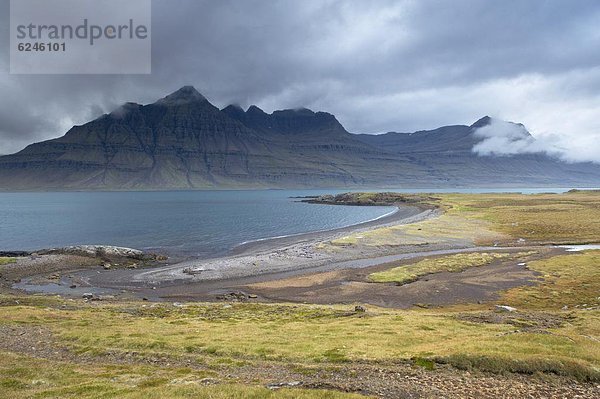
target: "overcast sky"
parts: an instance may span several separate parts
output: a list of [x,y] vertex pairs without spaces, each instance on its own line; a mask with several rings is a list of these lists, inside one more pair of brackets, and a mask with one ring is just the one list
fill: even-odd
[[233,102],[246,107],[254,103],[268,112],[283,108],[306,107],[333,113],[348,130],[356,133],[407,132],[453,124],[470,124],[484,115],[523,123],[543,143],[561,150],[565,160],[600,160],[600,1],[590,0],[416,1],[295,1],[234,1],[154,0],[152,14],[152,75],[138,75],[8,75],[8,0],[0,0],[0,28],[2,35],[0,62],[0,153],[14,152],[34,141],[61,136],[72,124],[80,124],[127,101],[150,103],[184,85],[193,85],[219,108]]

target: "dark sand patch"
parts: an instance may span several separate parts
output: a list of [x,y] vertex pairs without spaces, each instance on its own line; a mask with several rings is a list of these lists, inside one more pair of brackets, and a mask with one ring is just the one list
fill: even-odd
[[[444,272],[427,275],[414,282],[399,286],[394,283],[373,283],[368,281],[367,276],[372,273],[398,266],[397,263],[380,265],[357,270],[346,270],[321,273],[287,279],[255,284],[241,288],[270,300],[316,303],[320,304],[343,303],[365,303],[384,307],[407,308],[414,306],[438,306],[462,303],[473,303],[498,299],[498,292],[523,285],[532,285],[540,281],[539,275],[513,259],[500,259],[486,266],[473,267],[458,273]],[[539,249],[540,253],[529,257],[528,261],[550,256],[556,253],[556,249]],[[513,253],[522,252],[523,248],[506,251]],[[420,259],[412,259],[409,263],[415,262]]]
[[[158,287],[155,291],[144,290],[145,294],[171,300],[192,300],[213,301],[218,300],[217,296],[231,292],[240,292],[253,295],[252,301],[313,303],[318,304],[353,304],[360,303],[393,308],[409,308],[413,306],[441,306],[462,303],[475,303],[496,300],[500,291],[524,285],[533,285],[540,281],[539,275],[532,271],[515,259],[500,259],[486,266],[474,267],[458,273],[444,272],[427,275],[412,283],[399,286],[394,283],[373,283],[368,280],[369,274],[398,266],[398,262],[383,264],[361,268],[352,268],[315,273],[311,272],[293,276],[285,275],[273,275],[268,278],[249,278],[181,285],[177,287]],[[553,256],[564,251],[556,248],[513,248],[499,250],[503,252],[516,253],[534,250],[538,253],[528,256],[527,261]],[[403,264],[416,262],[429,256],[425,254],[421,257],[404,260]]]

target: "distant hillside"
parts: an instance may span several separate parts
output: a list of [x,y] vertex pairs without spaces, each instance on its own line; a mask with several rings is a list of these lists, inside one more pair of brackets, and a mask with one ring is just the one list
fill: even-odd
[[63,137],[30,145],[18,153],[0,157],[0,188],[4,190],[99,189],[117,190],[158,189],[326,187],[420,187],[540,185],[568,186],[600,185],[600,166],[591,164],[566,164],[541,155],[525,155],[513,157],[481,157],[470,151],[479,139],[473,135],[474,130],[489,123],[489,118],[483,118],[470,126],[448,126],[429,131],[375,135],[357,135],[348,133],[333,115],[304,109],[276,111],[269,115],[253,105],[246,111],[232,104],[220,111],[191,86],[186,86],[152,104],[144,105],[129,103],[84,125],[72,127]]

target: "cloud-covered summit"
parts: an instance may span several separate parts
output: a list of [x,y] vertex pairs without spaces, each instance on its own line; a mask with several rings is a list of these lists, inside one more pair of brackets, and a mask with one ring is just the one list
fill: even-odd
[[593,162],[600,163],[600,144],[596,141],[587,143],[588,147],[585,152],[576,147],[586,139],[571,142],[570,144],[558,135],[547,135],[537,139],[532,136],[524,125],[490,118],[487,124],[477,127],[473,133],[476,138],[481,139],[473,148],[473,152],[483,156],[508,156],[522,154],[533,154],[537,153],[551,156],[567,162]]

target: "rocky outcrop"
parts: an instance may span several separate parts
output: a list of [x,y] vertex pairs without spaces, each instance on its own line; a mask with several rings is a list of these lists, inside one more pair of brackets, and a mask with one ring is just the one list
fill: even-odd
[[75,246],[71,246],[47,250],[37,252],[41,254],[48,254],[52,253],[65,254],[82,255],[96,257],[104,256],[109,257],[119,257],[135,259],[142,259],[144,256],[144,252],[139,250],[130,248],[104,245],[79,245]]

